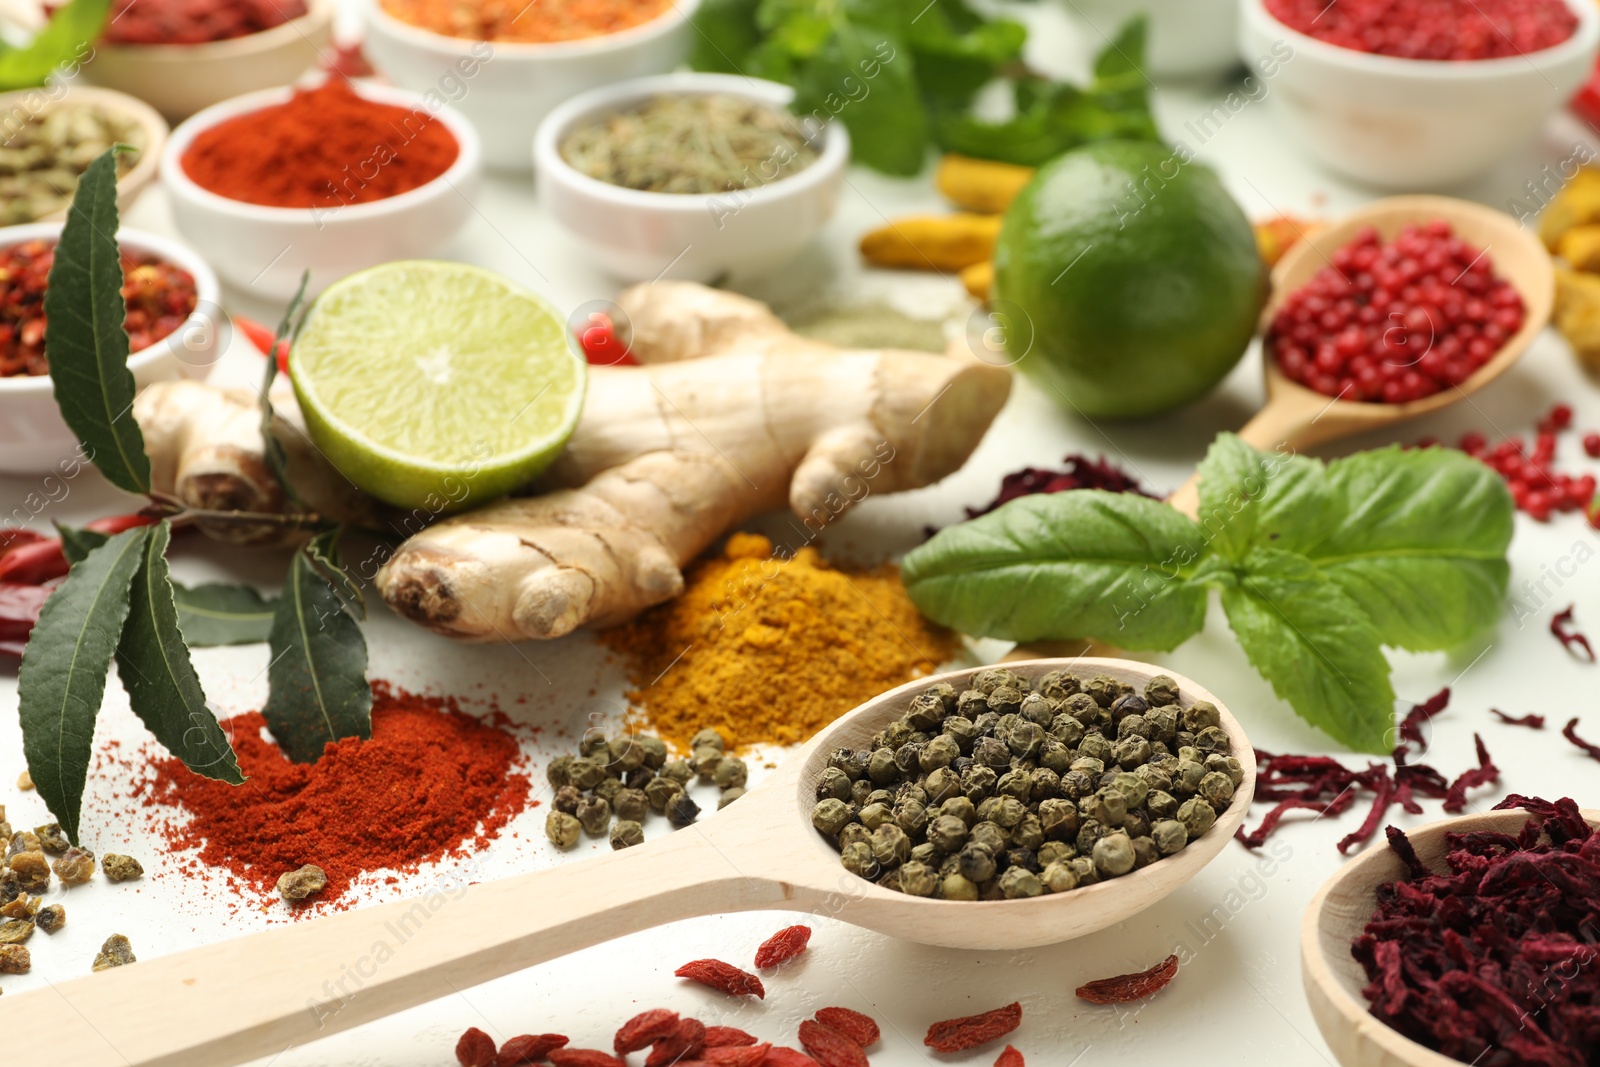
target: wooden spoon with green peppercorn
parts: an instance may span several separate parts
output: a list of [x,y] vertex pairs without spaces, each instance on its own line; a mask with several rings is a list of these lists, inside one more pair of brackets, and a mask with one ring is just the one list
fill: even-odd
[[[119,1063],[134,1067],[223,1067],[261,1058],[603,941],[685,918],[747,910],[808,910],[919,943],[965,949],[1014,950],[1065,941],[1114,925],[1147,908],[1193,877],[1226,846],[1247,813],[1255,781],[1253,750],[1238,721],[1210,693],[1185,678],[1174,678],[1184,730],[1197,735],[1197,750],[1232,751],[1237,785],[1216,820],[1173,853],[1116,878],[1024,899],[972,900],[920,898],[880,886],[844,868],[838,846],[812,827],[819,789],[834,749],[870,749],[873,736],[908,714],[914,699],[940,682],[967,690],[980,668],[923,678],[879,696],[836,721],[737,802],[715,816],[635,848],[445,893],[329,915],[22,994],[14,1008],[30,1021],[14,1035],[8,1051],[19,1058],[69,1067]],[[1007,666],[1033,684],[1052,671],[1107,676],[1144,694],[1159,668],[1121,659],[1036,660]],[[1151,692],[1171,704],[1169,683],[1160,682]]]

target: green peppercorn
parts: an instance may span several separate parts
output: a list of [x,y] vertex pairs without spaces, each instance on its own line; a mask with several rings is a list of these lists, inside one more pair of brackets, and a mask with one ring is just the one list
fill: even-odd
[[1080,808],[1080,825],[1074,843],[1079,853],[1086,855],[1092,852],[1093,847],[1096,842],[1111,832],[1112,828],[1092,818],[1084,817]]
[[849,802],[856,807],[860,807],[870,802],[869,798],[874,792],[873,784],[868,778],[864,777],[853,782]]
[[926,808],[930,805],[927,792],[914,782],[902,782],[896,789],[893,798],[896,805],[908,801],[914,801]]
[[644,842],[643,828],[640,823],[628,820],[620,820],[613,826],[610,836],[610,844],[613,849],[617,850],[638,845]]
[[968,830],[968,846],[981,848],[993,856],[999,856],[1011,842],[1005,830],[992,821],[980,821]]
[[925,773],[949,766],[961,755],[960,745],[952,738],[940,733],[921,746],[917,754],[919,770]]
[[1017,826],[1027,813],[1027,807],[1013,796],[1002,796],[998,800],[993,816],[992,821],[1004,829],[1010,830]]
[[545,832],[548,839],[559,849],[567,849],[573,847],[580,838],[582,827],[578,819],[573,815],[563,812],[552,810],[547,816],[545,823]]
[[1209,802],[1198,796],[1184,802],[1177,811],[1176,818],[1184,827],[1190,840],[1199,838],[1214,825],[1216,818],[1215,810]]
[[992,736],[980,736],[974,741],[972,755],[977,764],[996,770],[1004,770],[1009,769],[1012,756],[1011,750],[1004,741]]
[[580,757],[593,759],[598,763],[604,763],[603,756],[607,753],[609,744],[608,740],[602,730],[598,728],[590,728],[581,735],[579,745]]
[[1014,672],[1008,668],[998,667],[991,667],[978,671],[971,680],[972,688],[987,696],[1000,686],[1009,687],[1021,692],[1028,688],[1025,682]]
[[1178,801],[1169,793],[1162,790],[1153,790],[1146,798],[1145,809],[1154,820],[1171,819],[1175,814],[1179,805]]
[[712,782],[717,769],[724,758],[723,750],[707,746],[693,749],[690,762],[701,783],[709,784]]
[[830,836],[837,835],[851,820],[851,809],[847,803],[831,797],[818,802],[812,810],[812,825],[820,832]]
[[1207,772],[1201,763],[1188,760],[1181,760],[1176,773],[1172,779],[1174,790],[1177,795],[1186,797],[1194,794],[1198,790],[1200,783]]
[[670,824],[675,828],[681,828],[695,822],[700,811],[699,805],[685,792],[679,792],[671,798],[667,806],[666,815]]
[[970,879],[959,873],[952,873],[944,876],[941,882],[939,896],[944,899],[949,900],[975,901],[979,899],[979,892],[976,884]]
[[568,814],[575,814],[582,795],[576,787],[569,785],[564,785],[556,790],[552,803],[554,810]]
[[1126,833],[1119,830],[1106,835],[1094,844],[1092,851],[1092,857],[1095,867],[1102,877],[1116,877],[1127,873],[1133,869],[1136,861],[1136,856],[1131,840]]
[[1012,830],[1012,844],[1031,850],[1036,849],[1044,843],[1045,837],[1040,819],[1036,814],[1028,813],[1022,819]]
[[675,795],[683,791],[682,786],[675,780],[665,777],[658,777],[648,782],[644,790],[649,805],[655,812],[664,814],[671,799]]
[[571,784],[582,790],[591,790],[607,777],[604,768],[598,763],[586,757],[572,759],[568,767],[568,772]]
[[576,818],[586,833],[592,836],[604,836],[609,828],[611,820],[611,805],[605,800],[598,797],[588,797],[580,801],[575,813]]
[[1071,770],[1061,775],[1061,792],[1065,798],[1076,801],[1094,792],[1095,784],[1091,776],[1081,771]]
[[603,781],[592,791],[593,795],[604,800],[609,804],[625,787],[619,779],[613,778],[608,778]]
[[1144,690],[1144,697],[1149,704],[1154,706],[1175,704],[1179,697],[1179,690],[1177,682],[1171,677],[1163,674],[1158,674],[1150,679],[1147,683]]
[[1149,786],[1143,778],[1136,774],[1124,772],[1116,774],[1112,784],[1115,789],[1123,795],[1129,809],[1136,808],[1146,801],[1149,791]]
[[1114,679],[1106,675],[1102,674],[1093,677],[1083,684],[1083,691],[1094,699],[1095,703],[1102,708],[1109,708],[1116,698],[1121,695],[1121,689],[1119,683]]
[[1076,856],[1076,849],[1072,844],[1060,841],[1046,841],[1035,853],[1042,867],[1048,867],[1051,863],[1064,862]]
[[1213,726],[1197,732],[1195,740],[1195,747],[1205,754],[1219,754],[1226,755],[1231,752],[1232,742],[1227,732],[1220,728]]
[[996,870],[995,858],[987,850],[969,843],[957,853],[958,869],[961,876],[976,884],[980,884],[995,876]]
[[1052,700],[1063,700],[1081,691],[1079,679],[1068,671],[1056,670],[1042,676],[1038,684],[1038,691]]
[[1060,862],[1053,862],[1046,865],[1043,869],[1039,879],[1045,891],[1049,893],[1056,893],[1067,892],[1076,888],[1078,884],[1076,876],[1067,864]]
[[912,698],[900,720],[913,730],[926,732],[937,729],[945,714],[945,704],[938,694],[924,692]]
[[1085,734],[1078,746],[1079,760],[1074,762],[1074,766],[1086,759],[1092,759],[1100,763],[1103,769],[1105,763],[1113,759],[1114,751],[1114,744],[1102,734],[1095,732]]
[[723,757],[713,772],[713,782],[720,788],[744,787],[747,783],[748,773],[747,765],[742,759],[735,757]]
[[1160,854],[1152,838],[1148,836],[1133,836],[1131,841],[1135,856],[1135,869],[1139,869],[1150,865],[1160,859]]
[[1040,802],[1038,810],[1038,817],[1043,834],[1048,838],[1056,840],[1066,840],[1075,836],[1078,828],[1078,810],[1072,801],[1063,799],[1051,799]]
[[1127,799],[1121,791],[1113,787],[1099,789],[1095,793],[1083,798],[1079,803],[1079,810],[1083,817],[1111,827],[1120,826],[1124,820],[1128,807]]
[[851,873],[864,878],[875,879],[880,871],[871,846],[860,841],[845,846],[841,852],[841,864]]
[[886,748],[878,748],[871,753],[868,764],[868,778],[876,784],[885,784],[897,781],[901,773],[895,762],[894,753]]
[[547,777],[552,787],[559,789],[564,786],[571,784],[570,770],[574,757],[567,755],[557,757],[551,761],[547,768]]
[[978,763],[965,769],[960,778],[961,792],[970,800],[976,804],[992,796],[998,781],[998,775],[993,768]]
[[1044,887],[1038,875],[1021,867],[1011,867],[999,874],[999,884],[1002,895],[1007,899],[1018,899],[1034,897],[1044,894]]
[[962,795],[964,791],[961,777],[951,768],[939,768],[926,776],[922,783],[922,787],[932,802],[941,804],[950,799]]
[[624,735],[613,739],[608,747],[609,760],[607,770],[614,770],[618,768],[624,773],[643,765],[645,761],[645,750],[635,737]]
[[956,744],[958,751],[962,753],[969,752],[978,735],[978,731],[973,721],[965,716],[955,715],[943,721],[940,736],[947,737]]
[[1033,788],[1033,776],[1029,771],[1023,770],[1007,772],[998,779],[995,787],[997,792],[1005,796],[1013,798],[1026,805],[1030,798]]
[[621,790],[611,802],[612,809],[617,818],[632,821],[642,822],[649,809],[648,797],[642,790],[625,788]]
[[1118,765],[1125,770],[1131,770],[1146,763],[1152,755],[1151,744],[1145,739],[1137,736],[1116,742],[1113,748],[1113,758]]
[[963,846],[968,836],[968,825],[960,818],[953,815],[941,815],[930,823],[927,830],[928,842],[945,852],[956,852]]
[[694,772],[688,761],[681,759],[669,759],[661,767],[659,771],[660,777],[676,783],[681,786],[686,786],[694,776]]
[[932,897],[938,892],[941,880],[935,870],[923,863],[910,860],[899,869],[899,885],[900,891],[912,896],[921,897]]
[[691,749],[710,748],[719,751],[726,751],[726,740],[718,731],[712,728],[703,728],[695,734],[690,743]]
[[909,858],[911,843],[907,833],[894,823],[884,823],[873,832],[871,845],[874,857],[880,865],[886,868],[896,867]]
[[1209,701],[1197,701],[1182,711],[1181,720],[1182,728],[1197,735],[1205,729],[1220,727],[1221,718],[1219,709]]
[[1175,854],[1186,846],[1188,839],[1187,831],[1182,823],[1172,819],[1160,819],[1151,824],[1151,837],[1159,853],[1164,856]]
[[668,757],[668,750],[666,744],[658,737],[647,735],[640,735],[635,739],[637,744],[643,749],[644,754],[643,765],[652,770],[657,770],[664,765]]
[[722,791],[719,797],[718,804],[718,810],[725,808],[738,799],[745,795],[746,790],[742,787],[735,787]]
[[857,816],[858,821],[870,831],[874,831],[880,826],[892,819],[893,813],[890,807],[883,803],[871,803],[861,808]]
[[1219,771],[1208,772],[1202,779],[1197,792],[1199,797],[1204,799],[1215,809],[1226,809],[1234,795],[1234,784],[1227,774]]
[[850,822],[844,826],[837,836],[841,848],[847,845],[855,843],[865,843],[870,844],[871,832],[858,822]]
[[1121,828],[1132,838],[1149,835],[1151,821],[1144,809],[1130,809],[1125,818]]
[[1242,765],[1238,759],[1232,756],[1214,753],[1206,756],[1204,764],[1208,772],[1217,772],[1227,775],[1231,783],[1236,787],[1243,782],[1244,773]]
[[1039,754],[1046,736],[1044,728],[1033,722],[1019,718],[1005,733],[1005,742],[1010,752],[1020,758],[1033,758]]
[[967,796],[954,796],[943,801],[938,810],[941,816],[952,816],[961,820],[968,829],[978,821],[975,805]]
[[1066,861],[1067,865],[1075,876],[1080,887],[1091,885],[1103,880],[1091,858],[1087,856],[1080,855]]

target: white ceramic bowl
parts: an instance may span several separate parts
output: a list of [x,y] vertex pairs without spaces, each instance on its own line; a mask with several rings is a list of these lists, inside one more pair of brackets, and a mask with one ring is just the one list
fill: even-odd
[[[206,262],[185,246],[169,238],[125,228],[118,233],[119,244],[126,250],[152,254],[189,272],[196,282],[197,309],[180,328],[155,344],[129,355],[128,365],[139,388],[159,380],[203,377],[221,352],[227,348],[232,329],[220,306],[221,296],[219,281]],[[0,474],[43,474],[66,471],[60,465],[76,454],[80,443],[59,415],[50,376],[0,377]],[[59,237],[62,222],[45,222],[0,228],[0,248],[11,247],[29,240]]]
[[[104,110],[126,116],[138,124],[144,134],[146,145],[136,164],[118,179],[118,201],[120,210],[127,212],[141,192],[157,177],[162,152],[169,134],[168,124],[158,112],[142,100],[121,92],[84,86],[73,86],[64,93],[50,88],[27,89],[0,94],[0,115],[7,124],[0,132],[8,133],[13,123],[33,114],[43,115],[63,105],[94,105]],[[57,221],[65,219],[68,209],[63,208],[35,221]]]
[[306,15],[259,33],[211,43],[183,45],[143,45],[96,43],[93,59],[84,68],[85,76],[95,84],[122,91],[143,99],[175,123],[209,106],[251,91],[289,84],[318,62],[319,55],[331,42],[336,0],[308,0]]
[[1476,177],[1535,137],[1544,123],[1589,78],[1600,42],[1600,14],[1593,0],[1565,0],[1579,20],[1573,36],[1553,47],[1525,55],[1473,61],[1412,60],[1365,53],[1328,44],[1292,30],[1268,13],[1262,0],[1241,0],[1240,50],[1247,63],[1276,58],[1277,72],[1266,82],[1290,130],[1308,153],[1332,170],[1376,187],[1421,192],[1446,189]]
[[700,0],[675,0],[674,6],[658,18],[620,32],[565,42],[539,43],[473,41],[434,33],[398,20],[382,9],[381,0],[365,0],[367,28],[365,52],[376,69],[401,87],[439,94],[472,120],[483,137],[485,162],[494,168],[525,173],[529,166],[529,150],[540,122],[557,105],[579,93],[630,78],[670,72],[687,58],[691,31],[689,24]]
[[170,137],[160,172],[178,230],[214,264],[227,283],[270,300],[287,300],[293,297],[304,271],[311,270],[310,293],[316,293],[348,274],[391,260],[429,257],[452,238],[473,214],[481,171],[481,148],[473,126],[449,107],[430,108],[418,94],[386,87],[359,85],[356,91],[370,100],[411,108],[428,108],[460,144],[458,159],[444,174],[420,187],[387,199],[326,209],[261,206],[227,198],[200,187],[184,172],[182,157],[198,134],[222,121],[288,100],[293,90],[287,86],[253,93],[209,107],[180,125]]
[[1143,12],[1148,18],[1145,71],[1158,82],[1217,80],[1240,66],[1237,24],[1238,0],[1066,0],[1069,8],[1094,31],[1089,38],[1095,50],[1114,37],[1130,17]]
[[775,182],[738,193],[703,195],[653,193],[618,187],[580,173],[562,158],[559,148],[569,130],[587,120],[663,93],[730,93],[785,108],[795,97],[791,87],[742,76],[698,73],[641,78],[585,93],[552,111],[539,128],[533,152],[539,198],[544,210],[573,235],[581,249],[606,271],[626,281],[669,279],[708,281],[727,272],[756,273],[787,263],[814,238],[836,211],[850,154],[849,135],[841,123],[831,122],[821,130],[819,155],[809,166]]

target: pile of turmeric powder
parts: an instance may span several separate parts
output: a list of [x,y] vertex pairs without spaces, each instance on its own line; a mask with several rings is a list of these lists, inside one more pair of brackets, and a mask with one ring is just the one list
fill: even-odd
[[682,595],[601,636],[606,644],[625,657],[634,691],[628,694],[652,732],[685,749],[701,727],[715,728],[735,746],[800,743],[874,695],[932,671],[953,656],[960,642],[956,635],[925,620],[910,602],[892,565],[865,572],[831,567],[814,548],[803,548],[788,560],[776,559],[769,539],[754,534],[733,534],[720,555],[701,560],[688,571]]

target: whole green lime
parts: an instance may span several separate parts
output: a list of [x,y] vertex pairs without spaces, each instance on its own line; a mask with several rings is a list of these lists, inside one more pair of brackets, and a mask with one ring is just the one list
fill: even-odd
[[1186,151],[1148,143],[1104,142],[1069,151],[1042,168],[1011,205],[1004,220],[995,257],[995,311],[1011,320],[1007,342],[1020,370],[1039,381],[1057,400],[1089,417],[1132,418],[1169,412],[1205,394],[1237,364],[1252,338],[1267,291],[1267,275],[1248,220],[1211,170],[1174,153]]

